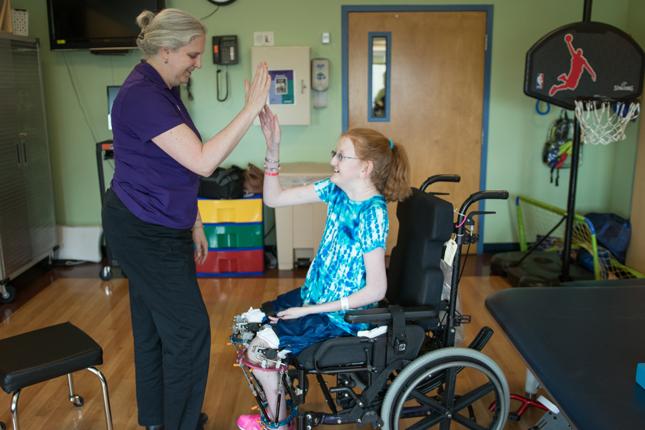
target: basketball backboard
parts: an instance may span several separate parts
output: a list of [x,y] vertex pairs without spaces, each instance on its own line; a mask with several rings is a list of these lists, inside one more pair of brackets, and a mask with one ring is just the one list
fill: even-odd
[[633,38],[621,30],[608,24],[596,22],[578,22],[563,26],[545,35],[528,50],[526,57],[524,91],[528,96],[542,100],[567,109],[575,109],[575,99],[596,99],[628,102],[638,98],[642,91],[645,57],[642,49]]

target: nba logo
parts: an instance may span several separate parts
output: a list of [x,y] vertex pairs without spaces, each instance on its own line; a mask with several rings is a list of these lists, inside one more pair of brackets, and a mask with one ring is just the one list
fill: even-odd
[[543,89],[544,81],[544,75],[543,73],[539,73],[536,79],[536,88],[537,90],[541,90]]

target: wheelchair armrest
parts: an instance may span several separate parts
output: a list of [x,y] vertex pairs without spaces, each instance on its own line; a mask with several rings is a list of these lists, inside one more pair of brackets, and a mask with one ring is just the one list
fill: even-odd
[[[392,315],[389,308],[370,308],[372,309],[350,311],[346,312],[344,319],[349,323],[385,323],[391,321]],[[419,306],[415,307],[404,307],[404,316],[406,320],[418,320],[434,318],[438,317],[438,310],[432,306]]]

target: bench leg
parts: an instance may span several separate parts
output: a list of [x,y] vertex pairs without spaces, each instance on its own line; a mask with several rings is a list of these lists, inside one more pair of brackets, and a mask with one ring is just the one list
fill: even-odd
[[86,369],[95,375],[96,375],[99,380],[101,384],[102,389],[104,406],[106,422],[106,426],[107,430],[113,430],[112,423],[111,409],[109,400],[108,387],[107,382],[104,376],[101,371],[93,367],[90,367]]
[[12,418],[13,430],[19,430],[18,419],[18,402],[20,394],[20,390],[18,390],[13,393],[11,404],[11,412]]
[[83,398],[75,393],[73,384],[72,373],[68,374],[67,375],[69,391],[68,399],[74,406],[79,407],[83,406],[84,402]]

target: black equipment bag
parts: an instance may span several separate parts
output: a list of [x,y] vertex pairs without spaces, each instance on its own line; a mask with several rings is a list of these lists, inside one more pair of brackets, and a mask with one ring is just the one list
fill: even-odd
[[234,164],[228,168],[218,167],[210,177],[201,177],[198,195],[198,197],[212,199],[237,199],[242,198],[244,194],[243,190],[244,180],[244,170]]

